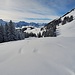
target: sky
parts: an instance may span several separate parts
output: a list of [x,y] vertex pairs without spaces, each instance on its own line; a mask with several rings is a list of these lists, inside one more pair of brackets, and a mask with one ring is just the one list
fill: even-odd
[[6,21],[7,21],[11,20],[16,22],[21,21],[31,22],[35,22],[38,23],[36,22],[41,23],[47,23],[54,19],[58,18],[63,15],[67,12],[74,8],[75,8],[75,0],[0,0],[0,19],[2,19]]

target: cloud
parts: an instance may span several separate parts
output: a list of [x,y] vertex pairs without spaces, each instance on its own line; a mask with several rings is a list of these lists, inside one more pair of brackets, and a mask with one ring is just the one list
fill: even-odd
[[41,20],[45,22],[45,20],[48,20],[49,22],[49,19],[53,19],[56,18],[56,15],[52,9],[49,10],[48,8],[44,7],[43,6],[43,5],[38,2],[36,1],[38,0],[0,0],[0,18],[7,20],[11,20],[9,19],[16,21],[23,20],[27,21],[31,22],[29,21],[38,22],[38,21],[41,22],[38,20]]
[[49,18],[26,18],[24,19],[31,20],[52,20]]
[[44,1],[40,0],[38,0],[36,1],[41,3],[39,4],[41,4],[45,7],[49,9],[53,9],[53,11],[55,11],[58,16],[59,14],[59,16],[65,13],[74,8],[75,8],[75,0],[61,0],[63,1],[59,0],[42,0]]
[[[75,2],[72,0],[73,1],[69,0],[62,0],[64,1],[58,0],[0,0],[0,18],[1,18],[5,20],[10,20],[10,19],[14,21],[18,21],[22,20],[30,22],[48,22],[53,19],[58,18],[65,8],[65,11],[67,9],[67,5],[70,5],[68,4]],[[70,2],[67,2],[68,1]]]

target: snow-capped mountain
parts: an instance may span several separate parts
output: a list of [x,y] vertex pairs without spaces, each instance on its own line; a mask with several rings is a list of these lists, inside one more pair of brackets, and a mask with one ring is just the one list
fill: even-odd
[[22,21],[20,21],[16,23],[16,27],[20,27],[29,25],[29,23]]
[[[46,25],[46,23],[37,23],[31,22],[29,23],[24,21],[21,21],[17,22],[13,22],[15,26],[15,27],[19,28],[18,27],[22,28],[24,26],[33,26],[38,28]],[[0,19],[0,24],[5,25],[5,23],[9,23],[5,21],[1,19]]]
[[47,24],[45,23],[38,23],[30,22],[30,23],[23,21],[18,22],[16,23],[16,27],[28,26],[41,27]]

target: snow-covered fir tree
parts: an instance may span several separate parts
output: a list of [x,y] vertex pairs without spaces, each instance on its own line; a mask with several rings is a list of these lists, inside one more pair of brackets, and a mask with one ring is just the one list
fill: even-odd
[[0,43],[4,42],[4,28],[2,24],[0,26]]
[[16,33],[14,24],[10,19],[9,26],[9,36],[8,37],[9,41],[13,41],[16,40]]

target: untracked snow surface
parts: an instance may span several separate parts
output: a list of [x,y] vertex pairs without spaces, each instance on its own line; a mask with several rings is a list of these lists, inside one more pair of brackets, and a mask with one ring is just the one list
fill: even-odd
[[20,41],[13,42],[3,43],[0,44],[0,75],[75,75],[75,24],[74,26],[75,22],[75,21],[74,21],[69,24],[63,25],[65,26],[60,26],[58,30],[59,33],[59,37],[58,37],[52,38],[54,37],[46,38],[30,38]]

